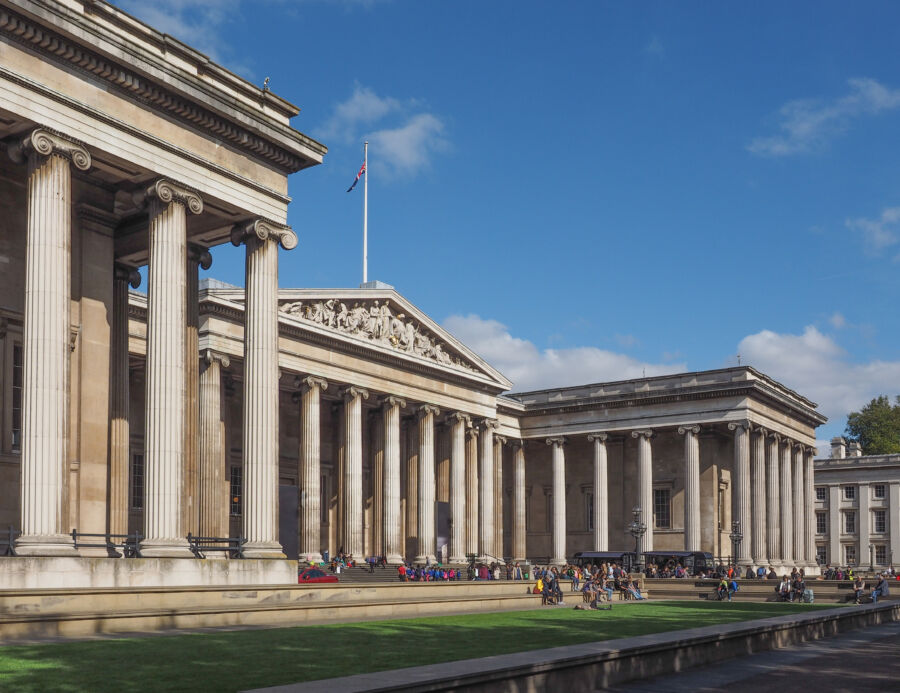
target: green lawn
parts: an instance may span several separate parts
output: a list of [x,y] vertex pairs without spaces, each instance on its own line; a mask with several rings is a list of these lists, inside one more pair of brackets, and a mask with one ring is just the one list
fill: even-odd
[[821,608],[833,608],[833,605],[800,605],[765,603],[669,602],[625,605],[610,611],[578,611],[568,608],[286,628],[46,644],[0,648],[0,690],[21,692],[56,691],[177,691],[200,690],[230,691],[441,662],[761,618]]

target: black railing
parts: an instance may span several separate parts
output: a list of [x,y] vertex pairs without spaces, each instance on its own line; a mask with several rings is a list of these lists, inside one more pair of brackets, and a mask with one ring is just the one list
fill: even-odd
[[[140,533],[129,534],[89,533],[79,532],[73,528],[71,535],[75,549],[86,548],[101,548],[106,549],[110,557],[118,557],[133,558],[140,557],[140,543],[143,537]],[[85,541],[85,539],[101,539],[104,541]]]
[[190,549],[196,558],[206,558],[206,553],[211,552],[225,552],[231,558],[244,558],[244,545],[247,541],[243,538],[221,537],[201,537],[195,536],[189,533],[187,537]]

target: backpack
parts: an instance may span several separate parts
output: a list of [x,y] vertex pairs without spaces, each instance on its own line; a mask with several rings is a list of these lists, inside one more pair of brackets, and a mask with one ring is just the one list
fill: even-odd
[[737,582],[733,580],[730,583],[730,589],[735,592],[739,591],[739,586]]

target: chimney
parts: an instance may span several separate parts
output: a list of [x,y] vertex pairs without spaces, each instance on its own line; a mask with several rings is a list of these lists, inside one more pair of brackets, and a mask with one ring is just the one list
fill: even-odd
[[838,436],[831,439],[832,458],[842,459],[846,457],[846,449],[847,441],[842,437]]
[[849,457],[862,457],[862,451],[860,443],[856,441],[851,441],[848,446]]

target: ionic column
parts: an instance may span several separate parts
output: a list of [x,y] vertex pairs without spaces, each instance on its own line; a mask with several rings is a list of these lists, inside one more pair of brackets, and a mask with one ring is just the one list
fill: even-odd
[[437,407],[430,405],[423,405],[418,412],[419,455],[418,460],[418,550],[415,562],[430,563],[436,560],[435,516],[434,515],[435,501],[434,416],[440,413]]
[[71,267],[71,165],[84,172],[91,167],[91,158],[84,146],[39,127],[8,149],[11,158],[20,163],[27,159],[28,173],[24,327],[23,332],[24,373],[23,377],[21,478],[20,483],[21,535],[16,542],[16,553],[25,556],[62,556],[76,554],[70,538],[66,534],[64,502],[68,469],[68,421]]
[[451,446],[450,433],[447,425],[443,422],[436,425],[435,435],[436,447],[435,471],[436,481],[436,501],[443,503],[450,503],[450,454]]
[[499,558],[503,558],[503,474],[502,466],[503,450],[506,439],[498,435],[494,435],[493,446],[493,467],[494,471],[493,492],[493,512],[494,548],[493,555]]
[[751,558],[752,530],[750,516],[751,495],[750,490],[750,454],[749,435],[750,423],[746,421],[728,423],[728,429],[734,431],[734,459],[732,517],[736,517],[739,521],[742,540],[737,547],[736,561],[739,565],[746,566],[751,564]]
[[228,508],[226,501],[226,457],[224,424],[221,411],[222,389],[221,369],[230,367],[229,357],[207,349],[199,376],[199,491],[198,495],[199,515],[198,535],[209,537],[229,537]]
[[652,454],[651,439],[654,432],[650,429],[631,431],[632,437],[638,440],[638,468],[637,481],[638,491],[637,504],[642,510],[646,532],[639,540],[638,549],[640,553],[653,550],[654,512],[653,497]]
[[480,554],[486,561],[495,556],[493,542],[493,514],[491,506],[493,502],[493,483],[494,479],[493,464],[493,432],[498,426],[496,421],[488,419],[482,423],[479,480],[479,538]]
[[781,516],[780,520],[781,534],[781,543],[782,551],[781,556],[785,566],[792,567],[795,563],[793,540],[793,513],[792,509],[793,495],[792,457],[791,453],[793,442],[785,439],[781,448],[780,478],[781,482]]
[[458,412],[450,415],[449,420],[451,427],[450,474],[450,511],[451,523],[449,549],[449,563],[465,563],[466,513],[466,444],[465,435],[466,429],[470,424],[469,418],[464,414]]
[[406,452],[405,467],[406,488],[405,505],[406,514],[405,529],[406,533],[404,539],[405,556],[412,559],[418,550],[418,458],[419,454],[418,443],[418,428],[415,421],[410,418],[406,420],[405,433],[405,448]]
[[793,461],[792,465],[793,481],[793,496],[792,500],[793,512],[793,534],[794,560],[796,564],[801,565],[806,562],[806,555],[805,540],[806,536],[805,509],[803,467],[804,467],[803,454],[804,446],[798,443],[793,446]]
[[401,463],[400,442],[400,409],[406,406],[404,400],[389,395],[382,400],[382,405],[384,432],[384,484],[383,497],[384,509],[383,518],[384,554],[387,562],[393,565],[401,563],[403,559],[403,540],[401,536],[400,507],[400,467]]
[[479,483],[478,466],[479,430],[474,426],[466,431],[466,542],[466,554],[478,554],[479,545],[478,541],[479,533]]
[[768,433],[767,429],[758,426],[754,427],[751,454],[751,490],[752,552],[753,561],[756,566],[768,566],[767,532],[766,493],[766,437]]
[[199,214],[203,208],[202,200],[195,192],[166,180],[159,180],[143,192],[149,202],[150,238],[150,253],[148,269],[148,296],[146,386],[144,539],[141,544],[141,555],[147,557],[193,557],[188,548],[183,525],[182,494],[184,474],[185,379],[186,281],[186,214]]
[[112,328],[111,333],[110,358],[112,367],[110,407],[109,507],[109,533],[114,534],[126,534],[128,530],[129,490],[130,428],[129,420],[130,382],[128,316],[128,298],[129,286],[136,288],[140,285],[140,274],[133,268],[117,265],[114,270]]
[[567,441],[564,437],[547,438],[546,443],[552,447],[552,455],[553,503],[551,563],[557,565],[564,565],[566,561],[566,496],[565,473],[565,461],[564,446]]
[[198,535],[200,519],[199,487],[201,483],[200,477],[199,402],[199,375],[200,369],[199,336],[199,268],[208,269],[212,263],[212,258],[208,250],[202,247],[188,244],[187,248],[186,283],[186,299],[185,314],[186,318],[185,341],[185,422],[184,429],[185,441],[184,484],[182,492],[182,504],[183,514],[182,527],[184,532]]
[[588,434],[588,441],[593,441],[593,493],[594,497],[593,508],[593,517],[594,535],[593,542],[595,551],[608,551],[608,458],[606,444],[609,435],[605,433]]
[[697,425],[678,427],[677,433],[684,436],[684,551],[699,551],[701,542],[700,521],[700,490],[699,445],[698,435],[701,428]]
[[234,227],[231,234],[232,244],[246,246],[246,284],[244,346],[243,417],[243,479],[244,485],[243,530],[246,540],[244,555],[250,558],[284,558],[282,548],[278,541],[277,495],[279,452],[278,425],[279,409],[278,376],[278,244],[288,251],[297,246],[297,238],[291,229],[259,220]]
[[363,500],[362,487],[363,483],[362,462],[362,400],[368,398],[368,391],[351,385],[343,390],[344,412],[344,433],[343,437],[344,451],[343,460],[344,464],[343,479],[343,513],[342,540],[345,552],[360,560],[364,558],[363,515]]
[[383,419],[380,411],[371,411],[369,415],[370,423],[370,448],[372,457],[371,468],[372,491],[371,556],[384,556],[384,428]]
[[805,451],[804,464],[804,481],[805,495],[804,499],[805,511],[805,535],[806,561],[808,566],[813,568],[817,567],[817,555],[815,538],[816,522],[815,507],[814,462],[816,451],[815,447],[807,447]]
[[514,441],[514,475],[512,543],[513,561],[522,562],[526,560],[527,545],[526,540],[526,497],[524,445],[522,441]]
[[300,456],[299,483],[300,487],[299,536],[299,560],[318,563],[322,560],[321,547],[321,393],[328,389],[328,384],[325,379],[313,376],[301,378]]
[[779,455],[781,436],[771,431],[767,436],[766,469],[766,540],[769,566],[778,567],[783,564],[782,560],[780,524],[780,514]]

